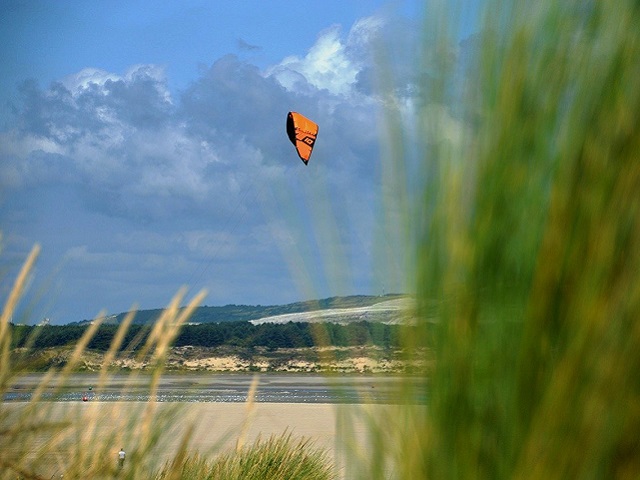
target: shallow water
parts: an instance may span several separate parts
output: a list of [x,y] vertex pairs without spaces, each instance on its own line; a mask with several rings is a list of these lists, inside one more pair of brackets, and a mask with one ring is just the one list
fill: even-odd
[[[332,377],[316,375],[292,375],[262,374],[257,376],[258,382],[254,401],[269,403],[372,403],[390,404],[398,403],[400,386],[403,381],[413,382],[415,392],[413,403],[424,403],[426,391],[417,379],[381,376],[346,376]],[[153,399],[160,402],[246,402],[254,376],[250,374],[175,374],[163,375]],[[150,388],[151,377],[147,375],[123,374],[110,376],[104,385],[100,385],[98,374],[77,374],[69,376],[66,382],[49,385],[42,396],[42,400],[59,401],[83,401],[84,396],[89,401],[148,401],[151,397]],[[35,390],[45,376],[41,374],[29,374],[16,380],[3,397],[3,401],[30,401]]]

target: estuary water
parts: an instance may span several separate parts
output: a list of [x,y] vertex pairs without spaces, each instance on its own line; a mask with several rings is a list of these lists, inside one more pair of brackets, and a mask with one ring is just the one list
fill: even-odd
[[[150,374],[112,374],[102,385],[97,374],[75,374],[68,377],[64,383],[58,382],[46,386],[40,400],[53,401],[101,401],[147,401],[151,399],[160,402],[225,402],[232,403],[247,402],[254,377],[257,384],[254,397],[254,402],[273,403],[329,403],[360,404],[365,403],[394,404],[399,402],[401,386],[411,385],[411,403],[425,403],[426,393],[423,379],[385,376],[342,376],[262,374],[233,374],[207,373],[166,374],[161,377],[156,392],[152,394]],[[44,374],[29,374],[16,379],[2,397],[5,402],[23,402],[31,400],[37,388],[45,378]],[[407,401],[406,391],[401,400]]]

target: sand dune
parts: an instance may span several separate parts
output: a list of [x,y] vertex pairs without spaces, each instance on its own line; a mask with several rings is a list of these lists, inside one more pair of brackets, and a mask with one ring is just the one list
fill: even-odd
[[402,323],[407,323],[411,321],[410,314],[415,308],[414,301],[410,298],[402,298],[378,303],[370,306],[362,307],[317,310],[315,311],[294,313],[265,317],[249,321],[255,325],[266,323],[271,323],[284,324],[290,322],[306,322],[310,323],[319,322],[329,322],[345,324],[350,322],[365,321],[387,323],[391,324]]

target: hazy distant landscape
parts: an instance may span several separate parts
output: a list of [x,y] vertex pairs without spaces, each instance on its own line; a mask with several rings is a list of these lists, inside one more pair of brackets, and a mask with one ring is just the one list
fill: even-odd
[[[407,295],[397,294],[388,294],[380,296],[361,295],[334,297],[317,300],[304,301],[283,305],[245,305],[203,306],[196,308],[189,320],[190,324],[227,322],[238,321],[251,321],[255,323],[262,323],[267,322],[280,323],[291,321],[331,321],[339,323],[361,320],[378,321],[385,323],[397,323],[411,305],[411,300]],[[136,310],[133,324],[146,324],[154,322],[162,314],[163,309]],[[107,316],[102,322],[120,324],[129,312],[121,313]],[[74,324],[90,323],[95,319],[86,319],[79,322],[70,322]],[[314,312],[322,314],[317,317]]]
[[[366,296],[340,297],[281,306],[249,306],[199,307],[179,332],[167,355],[166,368],[171,371],[194,372],[245,372],[385,374],[421,371],[429,364],[424,351],[413,352],[410,358],[401,346],[400,326],[411,328],[413,305],[411,297],[396,295],[382,297]],[[12,326],[12,355],[23,370],[35,372],[64,367],[68,363],[76,344],[94,320],[66,325]],[[108,362],[111,369],[126,371],[147,369],[150,361],[140,350],[150,333],[150,325],[157,320],[162,310],[138,311],[116,356]],[[126,313],[104,319],[89,343],[75,371],[93,372],[102,369],[110,346]]]

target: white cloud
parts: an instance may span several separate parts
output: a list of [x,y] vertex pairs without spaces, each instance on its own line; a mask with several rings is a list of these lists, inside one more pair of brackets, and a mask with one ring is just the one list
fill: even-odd
[[117,81],[122,79],[122,77],[113,73],[110,73],[100,69],[94,68],[85,68],[78,72],[64,77],[61,82],[75,97],[85,91],[93,85],[102,86],[108,81]]
[[30,134],[24,135],[18,135],[16,131],[0,132],[0,156],[13,156],[21,158],[25,158],[30,153],[34,151],[40,151],[48,153],[63,154],[65,150],[57,143],[49,138]]
[[166,84],[166,77],[165,68],[161,66],[152,64],[137,64],[129,67],[126,71],[124,75],[120,75],[100,69],[88,67],[76,73],[65,76],[61,81],[65,88],[76,98],[83,93],[90,89],[96,87],[104,96],[109,92],[104,88],[107,82],[115,82],[122,81],[127,83],[131,83],[137,80],[149,79],[154,81],[154,87],[161,98],[168,103],[172,103],[170,92]]
[[352,27],[348,35],[347,42],[348,47],[353,50],[357,50],[362,56],[366,56],[370,54],[370,49],[375,46],[376,36],[379,35],[386,23],[386,22],[382,17],[376,16],[369,16],[357,20]]
[[350,49],[361,55],[369,46],[372,36],[382,25],[382,20],[375,17],[370,17],[356,22],[350,31],[346,43],[341,37],[341,27],[333,26],[321,34],[316,42],[304,57],[292,56],[286,58],[276,65],[267,70],[266,74],[274,77],[286,88],[291,91],[300,90],[303,86],[303,79],[310,85],[320,90],[326,90],[335,95],[349,95],[352,91],[362,66],[363,57],[354,55]]

